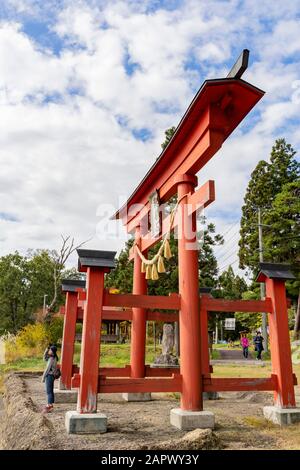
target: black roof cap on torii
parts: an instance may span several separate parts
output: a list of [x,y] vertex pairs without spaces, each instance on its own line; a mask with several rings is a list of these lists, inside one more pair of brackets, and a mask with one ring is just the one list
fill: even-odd
[[291,265],[282,263],[259,263],[260,271],[257,276],[256,281],[259,282],[264,282],[267,277],[271,279],[284,280],[292,280],[296,278],[291,271]]
[[75,291],[79,288],[83,288],[84,290],[86,286],[86,282],[85,280],[73,279],[63,279],[61,283],[62,287],[62,291],[67,292],[77,292]]
[[78,271],[85,271],[87,267],[92,267],[115,268],[115,259],[116,251],[102,251],[98,250],[76,249],[79,257],[78,264]]

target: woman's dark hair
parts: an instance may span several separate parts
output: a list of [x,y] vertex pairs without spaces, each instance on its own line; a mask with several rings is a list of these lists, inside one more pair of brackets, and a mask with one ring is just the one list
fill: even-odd
[[58,360],[57,351],[57,347],[54,345],[53,344],[50,348],[50,349],[52,352],[54,357]]

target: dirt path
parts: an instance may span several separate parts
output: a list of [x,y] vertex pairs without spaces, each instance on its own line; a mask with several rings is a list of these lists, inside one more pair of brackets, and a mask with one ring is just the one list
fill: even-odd
[[[65,412],[70,409],[75,409],[76,405],[59,404],[55,406],[55,411],[47,416],[53,425],[59,438],[61,449],[137,449],[145,446],[150,448],[164,441],[171,441],[182,437],[185,433],[170,426],[169,417],[171,409],[178,406],[178,401],[173,395],[153,394],[153,401],[142,403],[125,403],[118,394],[100,394],[99,410],[108,416],[108,433],[98,436],[89,436],[67,435],[65,428]],[[278,439],[268,433],[273,426],[265,422],[262,412],[263,405],[272,404],[272,393],[250,393],[228,393],[220,394],[221,399],[214,401],[205,401],[204,408],[216,414],[216,434],[224,443],[226,449],[278,449]],[[25,381],[28,393],[39,410],[45,401],[45,393],[39,378],[26,378]],[[262,429],[253,429],[253,422],[262,425]]]
[[[43,448],[44,442],[56,449],[66,449],[70,450],[83,449],[99,450],[116,449],[154,449],[167,442],[168,449],[176,449],[176,444],[186,433],[178,430],[170,425],[170,409],[178,407],[179,403],[175,394],[153,394],[152,402],[136,403],[124,402],[119,394],[111,394],[99,395],[98,410],[106,414],[108,418],[108,433],[100,435],[68,435],[65,429],[65,412],[76,408],[76,404],[57,404],[53,413],[47,414],[40,422],[41,410],[45,402],[45,395],[44,386],[41,382],[40,376],[25,374],[19,375],[22,385],[23,403],[32,403],[31,409],[29,418],[36,423],[36,432],[46,431],[46,437],[38,440],[38,448]],[[300,424],[282,429],[264,420],[262,409],[264,405],[273,403],[272,393],[264,392],[229,392],[220,394],[220,400],[204,400],[204,409],[212,411],[215,415],[216,426],[214,432],[217,439],[226,450],[237,449],[243,450],[268,449],[300,449]],[[15,438],[16,446],[21,445],[23,431],[19,430],[19,435]],[[6,429],[13,429],[15,424],[7,422]],[[300,398],[300,389],[298,385],[297,390],[298,407]],[[12,393],[13,399],[17,403],[17,397]],[[20,423],[20,418],[16,417],[16,423]]]
[[223,360],[230,360],[246,362],[247,361],[253,359],[253,358],[250,352],[249,351],[248,359],[245,359],[243,356],[242,350],[240,349],[236,350],[232,349],[218,349],[218,351],[220,354],[220,359]]

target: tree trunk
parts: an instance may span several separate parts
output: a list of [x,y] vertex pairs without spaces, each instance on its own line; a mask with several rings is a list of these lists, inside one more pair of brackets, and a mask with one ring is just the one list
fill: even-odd
[[294,340],[298,340],[300,337],[300,289],[299,291],[298,298],[297,309],[295,318],[294,335]]

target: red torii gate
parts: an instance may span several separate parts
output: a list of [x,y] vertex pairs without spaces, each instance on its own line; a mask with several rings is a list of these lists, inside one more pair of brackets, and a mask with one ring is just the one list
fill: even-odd
[[[104,276],[114,265],[114,252],[104,252],[89,250],[78,250],[79,260],[79,271],[87,273],[86,293],[83,309],[83,328],[80,370],[72,379],[72,387],[79,387],[77,412],[68,412],[66,418],[68,432],[106,432],[106,416],[97,413],[97,393],[120,392],[139,394],[155,392],[179,391],[181,395],[181,407],[171,411],[171,423],[181,429],[215,426],[213,413],[203,411],[202,391],[239,390],[275,390],[281,407],[295,407],[292,371],[287,326],[283,328],[285,351],[278,353],[280,342],[279,336],[274,334],[283,323],[287,323],[287,311],[283,279],[275,281],[267,277],[267,299],[260,301],[252,301],[251,310],[267,312],[276,319],[272,330],[274,337],[271,347],[278,357],[270,379],[213,379],[210,375],[206,334],[201,336],[200,311],[202,327],[205,328],[205,312],[213,310],[215,300],[203,295],[200,302],[198,283],[198,256],[196,247],[189,246],[195,242],[196,210],[214,201],[214,184],[211,180],[195,192],[197,181],[196,174],[220,148],[222,144],[265,93],[237,77],[205,81],[186,112],[170,142],[125,205],[115,214],[114,218],[121,219],[129,232],[135,234],[135,246],[130,257],[134,260],[133,295],[110,294],[104,290]],[[141,270],[141,260],[136,247],[144,254],[167,233],[170,221],[166,218],[163,222],[161,233],[153,239],[148,229],[150,206],[148,198],[155,190],[163,203],[177,193],[179,202],[173,228],[177,227],[179,231],[178,250],[179,276],[179,294],[172,294],[168,297],[147,295],[147,282]],[[170,314],[180,325],[180,370],[145,367],[146,320],[152,318],[149,309],[179,310],[179,315]],[[100,343],[100,326],[107,307],[129,308],[128,315],[132,322],[131,355],[130,367],[118,370],[99,367]],[[243,311],[243,301],[231,302],[231,310]],[[290,363],[287,380],[283,370],[283,359]],[[156,312],[156,318],[164,321],[164,313]],[[218,309],[225,311],[223,302],[218,299]]]

